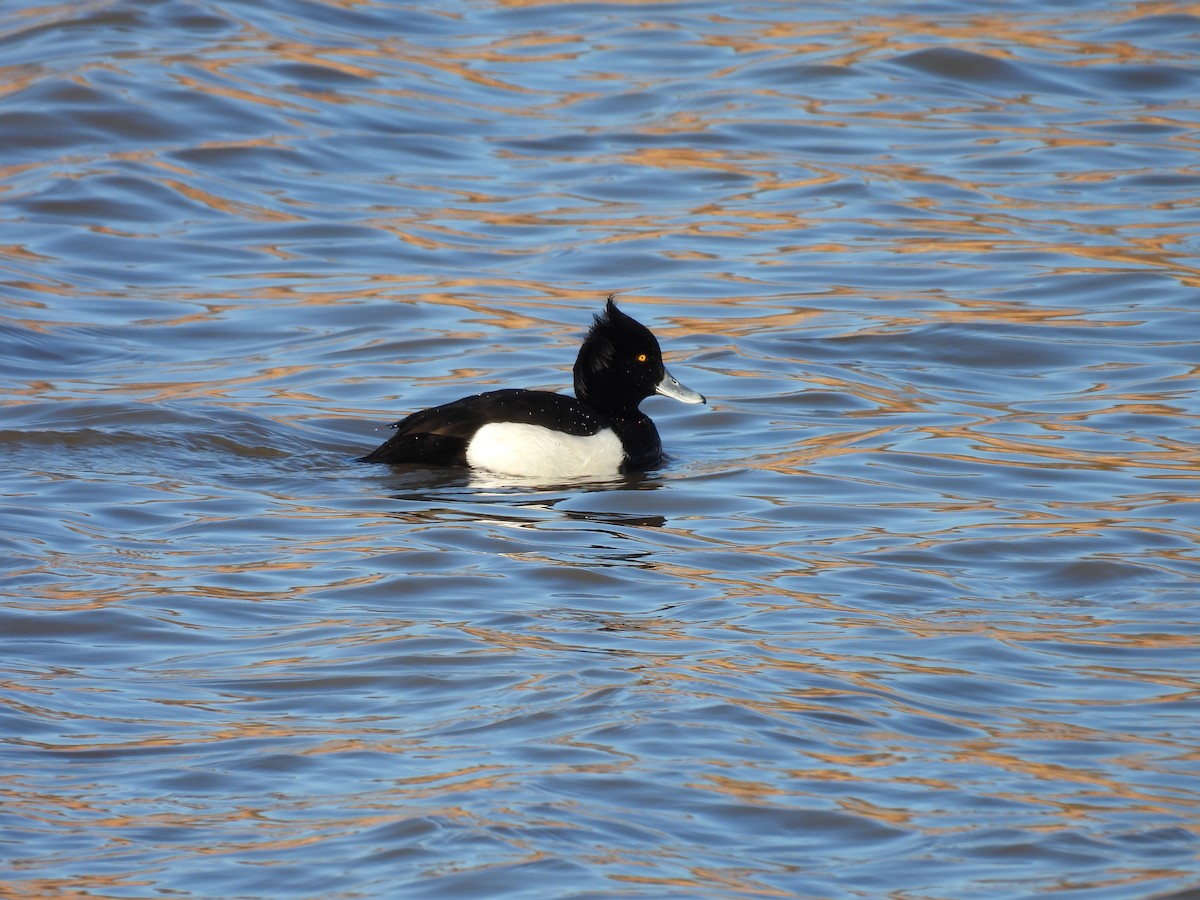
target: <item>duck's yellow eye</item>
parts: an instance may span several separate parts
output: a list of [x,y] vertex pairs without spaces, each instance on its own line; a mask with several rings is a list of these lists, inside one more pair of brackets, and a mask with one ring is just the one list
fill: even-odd
[[637,361],[642,363],[646,362],[648,358],[646,353],[642,353],[637,356]]

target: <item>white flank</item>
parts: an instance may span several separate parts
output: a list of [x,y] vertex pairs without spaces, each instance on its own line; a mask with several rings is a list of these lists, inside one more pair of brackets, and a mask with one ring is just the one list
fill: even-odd
[[592,436],[567,435],[541,426],[523,423],[489,423],[479,429],[468,445],[466,457],[470,466],[508,475],[543,477],[562,477],[617,474],[624,457],[621,441],[611,429],[604,429]]

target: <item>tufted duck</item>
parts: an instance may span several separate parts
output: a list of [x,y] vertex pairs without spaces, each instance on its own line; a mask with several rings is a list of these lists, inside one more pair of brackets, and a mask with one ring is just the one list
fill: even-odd
[[657,464],[663,455],[660,439],[652,420],[637,408],[642,400],[657,393],[688,403],[704,403],[706,398],[676,381],[665,369],[658,341],[647,328],[619,310],[610,294],[603,312],[597,316],[581,347],[574,366],[575,398],[547,391],[509,389],[486,392],[413,413],[393,426],[397,432],[360,461],[393,464],[411,463],[447,466],[467,466],[507,475],[546,477],[604,475],[643,470]]

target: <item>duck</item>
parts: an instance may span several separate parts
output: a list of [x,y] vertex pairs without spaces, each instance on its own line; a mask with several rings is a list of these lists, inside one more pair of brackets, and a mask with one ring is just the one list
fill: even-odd
[[680,383],[666,369],[658,340],[648,328],[619,309],[610,294],[601,313],[597,314],[582,343],[573,368],[574,397],[552,391],[523,389],[500,389],[476,394],[413,413],[391,426],[396,433],[358,461],[392,465],[413,464],[442,467],[464,467],[502,475],[526,477],[610,476],[647,471],[660,463],[664,455],[660,437],[653,421],[638,408],[643,400],[658,394],[688,404],[706,404],[706,397]]

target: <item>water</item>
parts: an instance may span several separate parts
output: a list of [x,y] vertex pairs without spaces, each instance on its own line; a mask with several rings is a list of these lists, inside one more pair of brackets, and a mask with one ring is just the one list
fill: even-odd
[[[1197,426],[1200,16],[1189,3],[874,4],[560,3],[118,2],[12,3],[0,8],[0,387],[2,403],[0,830],[4,897],[653,897],[1132,898],[1184,896],[1200,887]],[[674,374],[709,397],[709,408],[648,400],[671,458],[658,471],[615,481],[524,485],[458,472],[395,472],[354,463],[401,414],[489,386],[565,387],[580,337],[608,291],[659,334]]]

